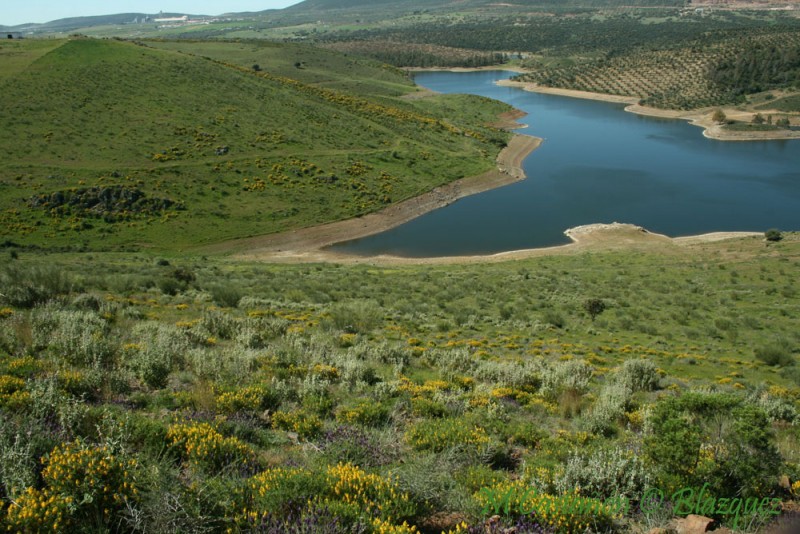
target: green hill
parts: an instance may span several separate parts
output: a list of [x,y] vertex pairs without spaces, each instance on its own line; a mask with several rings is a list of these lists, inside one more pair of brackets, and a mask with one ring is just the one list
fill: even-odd
[[38,41],[16,42],[26,60],[16,56],[15,73],[1,82],[0,106],[13,112],[3,115],[0,146],[7,156],[0,167],[0,237],[29,244],[111,246],[139,243],[165,247],[187,246],[248,235],[261,234],[356,216],[430,189],[445,182],[486,171],[509,135],[481,126],[508,107],[476,98],[469,117],[452,116],[452,123],[395,97],[414,89],[403,73],[382,65],[300,47],[264,43],[148,44],[105,40],[66,40],[47,52]]

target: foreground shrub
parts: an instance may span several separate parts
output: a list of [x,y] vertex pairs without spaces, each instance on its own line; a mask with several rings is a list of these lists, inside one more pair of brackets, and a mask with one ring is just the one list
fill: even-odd
[[336,419],[342,423],[357,424],[374,427],[381,426],[389,422],[390,416],[390,410],[388,406],[371,400],[361,400],[354,406],[341,409],[336,415]]
[[370,473],[349,463],[326,467],[321,473],[302,468],[280,468],[270,469],[250,478],[248,502],[240,522],[248,524],[268,524],[275,521],[273,517],[282,519],[293,514],[309,518],[321,510],[332,513],[341,523],[356,532],[376,518],[390,525],[396,524],[416,514],[408,494],[402,492],[393,478]]
[[527,516],[534,518],[541,526],[558,533],[569,533],[589,531],[593,532],[604,531],[610,527],[614,518],[618,516],[621,511],[616,503],[605,503],[597,499],[583,497],[574,492],[558,495],[552,495],[538,492],[521,480],[502,483],[482,490],[475,495],[486,515],[504,515],[508,517]]
[[592,453],[575,454],[569,458],[564,467],[563,475],[556,480],[556,488],[562,493],[575,491],[582,495],[605,500],[617,496],[623,496],[633,499],[638,498],[650,485],[651,477],[641,458],[631,451],[620,448],[601,449]]
[[541,374],[541,394],[551,400],[557,399],[563,392],[573,392],[577,394],[581,394],[586,392],[593,373],[592,366],[583,360],[570,360],[563,362],[556,362],[544,368]]
[[107,446],[89,446],[76,441],[57,447],[44,459],[45,467],[41,474],[45,486],[41,489],[29,487],[19,499],[9,507],[6,520],[9,530],[35,532],[48,530],[52,532],[87,529],[91,527],[110,526],[117,514],[137,498],[138,491],[134,474],[137,465],[135,460],[126,461],[113,454]]
[[216,399],[217,409],[221,412],[228,414],[232,414],[238,412],[253,412],[276,408],[279,403],[278,397],[264,386],[257,385],[237,389],[227,392],[221,393]]
[[481,427],[471,425],[460,419],[435,419],[431,420],[425,420],[410,426],[406,433],[406,440],[413,449],[420,451],[440,452],[448,448],[460,446],[467,446],[471,448],[481,447],[490,444],[490,438],[485,430]]
[[783,460],[776,449],[769,420],[763,410],[732,395],[724,394],[689,393],[657,403],[648,421],[650,431],[645,441],[645,452],[656,470],[660,484],[671,490],[687,487],[702,487],[707,483],[709,493],[718,497],[765,497],[773,494]]
[[397,449],[392,449],[383,443],[393,439],[393,434],[381,435],[381,438],[376,438],[375,431],[370,432],[364,429],[353,426],[342,425],[326,431],[318,442],[323,457],[329,464],[348,463],[364,468],[381,466],[390,463],[398,453]]
[[318,435],[322,428],[322,421],[315,415],[307,413],[301,410],[296,410],[291,412],[277,411],[272,416],[272,424],[273,428],[295,433],[300,437],[304,439],[312,439]]
[[658,388],[660,377],[656,366],[652,361],[643,359],[632,359],[625,361],[619,369],[614,377],[615,381],[619,383],[632,392],[645,391],[651,391]]
[[0,294],[0,302],[16,307],[29,308],[45,302],[58,296],[68,294],[72,289],[72,282],[63,270],[53,266],[44,265],[30,266],[20,266],[11,264],[4,267],[0,272],[0,287],[4,288]]
[[33,342],[36,348],[45,349],[71,364],[98,368],[109,367],[114,355],[115,347],[108,335],[110,330],[108,323],[95,312],[59,310],[49,306],[34,310],[31,316]]
[[157,323],[144,323],[136,325],[131,336],[137,341],[124,347],[125,362],[138,378],[153,389],[163,388],[166,384],[171,371],[182,366],[189,348],[189,343],[185,335],[177,328]]
[[379,305],[373,301],[365,300],[355,300],[335,304],[330,310],[330,322],[336,329],[353,334],[367,334],[381,323],[383,312]]
[[218,472],[227,466],[243,466],[247,469],[255,463],[254,454],[250,447],[234,437],[225,437],[213,426],[207,423],[187,423],[185,424],[176,424],[169,427],[167,434],[167,439],[170,446],[178,452],[179,456],[190,464],[208,472]]
[[209,288],[213,301],[220,306],[230,308],[237,308],[242,296],[240,289],[232,285],[216,285]]

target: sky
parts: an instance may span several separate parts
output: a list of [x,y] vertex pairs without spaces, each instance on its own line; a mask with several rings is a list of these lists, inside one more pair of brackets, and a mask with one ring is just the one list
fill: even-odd
[[140,13],[176,12],[193,14],[216,15],[232,12],[259,11],[270,9],[280,9],[299,2],[300,0],[132,0],[61,0],[34,0],[28,1],[2,0],[0,8],[0,25],[12,26],[27,23],[42,23],[63,18],[133,12]]

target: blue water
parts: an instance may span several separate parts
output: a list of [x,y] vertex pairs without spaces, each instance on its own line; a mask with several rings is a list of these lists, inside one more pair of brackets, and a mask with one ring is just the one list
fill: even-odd
[[623,105],[527,92],[520,89],[496,86],[493,82],[511,75],[500,70],[469,73],[420,73],[415,79],[420,85],[442,93],[471,93],[501,100],[529,114],[519,121],[529,125],[517,132],[545,138],[543,144],[523,162],[527,180],[463,199],[386,232],[333,246],[336,251],[362,255],[387,254],[414,257],[496,253],[501,251],[549,246],[569,242],[562,232],[567,228],[590,223],[626,222],[642,226],[654,232],[677,236],[719,231],[763,231],[770,228],[800,230],[800,141],[721,142],[702,137],[702,130],[683,121],[644,117],[624,112]]

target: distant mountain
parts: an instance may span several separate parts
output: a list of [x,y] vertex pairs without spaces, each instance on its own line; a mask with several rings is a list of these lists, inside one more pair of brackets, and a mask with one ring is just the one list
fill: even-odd
[[667,6],[672,7],[685,5],[685,0],[514,0],[507,2],[501,2],[497,0],[306,0],[283,10],[287,12],[328,11],[359,9],[373,10],[384,9],[389,5],[393,11],[422,10],[438,10],[448,8],[458,9],[500,7],[554,7],[567,5],[572,6],[594,7],[625,6]]
[[[507,2],[499,0],[306,0],[282,10],[268,10],[257,12],[227,13],[223,16],[239,18],[258,18],[268,15],[278,15],[282,21],[301,21],[314,20],[324,13],[341,15],[346,19],[353,16],[368,15],[370,19],[390,18],[409,13],[427,11],[437,12],[478,10],[539,9],[573,7],[598,8],[628,6],[652,6],[677,7],[685,5],[685,0],[511,0]],[[135,13],[123,13],[110,15],[79,17],[60,19],[41,24],[34,23],[11,26],[0,25],[0,31],[30,32],[37,33],[64,33],[98,26],[130,24],[145,17],[179,17],[185,15],[192,17],[205,17],[205,15],[194,15],[182,13],[161,13],[157,14]]]
[[[78,17],[59,19],[45,23],[31,23],[14,26],[0,26],[0,30],[5,31],[31,31],[35,33],[66,32],[95,26],[129,24],[147,17],[153,18],[160,17],[179,17],[185,15],[184,13],[161,13],[157,14],[135,13],[123,13],[117,14],[96,16]],[[204,15],[187,15],[191,17],[200,17]]]

